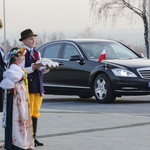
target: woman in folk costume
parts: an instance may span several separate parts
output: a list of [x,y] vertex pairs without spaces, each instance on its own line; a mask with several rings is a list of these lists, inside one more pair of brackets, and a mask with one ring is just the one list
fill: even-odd
[[23,62],[25,58],[26,50],[25,48],[13,48],[8,55],[9,61],[9,68],[3,74],[4,78],[0,84],[0,86],[4,89],[9,89],[7,90],[6,111],[6,121],[4,117],[4,121],[6,126],[5,129],[5,149],[8,150],[18,150],[33,149],[34,147],[34,142],[33,138],[32,125],[30,113],[29,108],[29,100],[28,93],[25,81],[26,81],[27,76],[26,75],[26,71],[21,69],[19,65]]

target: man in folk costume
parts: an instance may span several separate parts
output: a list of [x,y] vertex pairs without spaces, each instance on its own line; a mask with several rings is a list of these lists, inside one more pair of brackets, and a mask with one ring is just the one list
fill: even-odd
[[[22,64],[22,67],[26,69],[28,74],[28,84],[29,90],[30,104],[29,102],[30,107],[31,115],[33,123],[33,134],[34,138],[35,146],[43,146],[44,144],[38,141],[36,137],[37,127],[37,123],[38,119],[40,116],[40,108],[42,103],[44,90],[43,86],[42,73],[43,69],[41,72],[40,67],[42,67],[38,64],[35,64],[36,61],[40,59],[41,59],[40,53],[34,50],[35,44],[35,38],[37,35],[33,33],[34,32],[30,29],[27,29],[21,32],[21,38],[18,40],[24,43],[24,48],[26,48],[27,52],[25,56],[25,60]],[[47,68],[43,71],[49,71],[49,68]]]

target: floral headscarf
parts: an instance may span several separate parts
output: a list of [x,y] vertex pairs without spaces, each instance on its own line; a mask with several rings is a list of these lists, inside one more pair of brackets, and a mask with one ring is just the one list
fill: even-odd
[[26,49],[22,47],[21,48],[15,47],[17,48],[13,48],[7,55],[8,65],[10,63],[11,59],[15,57],[15,56],[19,56],[26,53]]

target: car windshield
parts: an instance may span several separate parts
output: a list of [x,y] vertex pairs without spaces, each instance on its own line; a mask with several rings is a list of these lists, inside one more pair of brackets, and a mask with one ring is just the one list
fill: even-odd
[[83,50],[86,56],[90,59],[98,59],[102,52],[105,51],[106,53],[106,59],[126,59],[139,58],[138,55],[137,55],[128,48],[119,43],[115,42],[81,42],[83,43],[79,43],[79,44]]

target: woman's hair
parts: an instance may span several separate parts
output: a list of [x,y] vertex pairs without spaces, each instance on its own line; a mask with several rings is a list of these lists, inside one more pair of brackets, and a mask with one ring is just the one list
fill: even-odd
[[0,28],[4,27],[3,26],[1,18],[0,21]]

